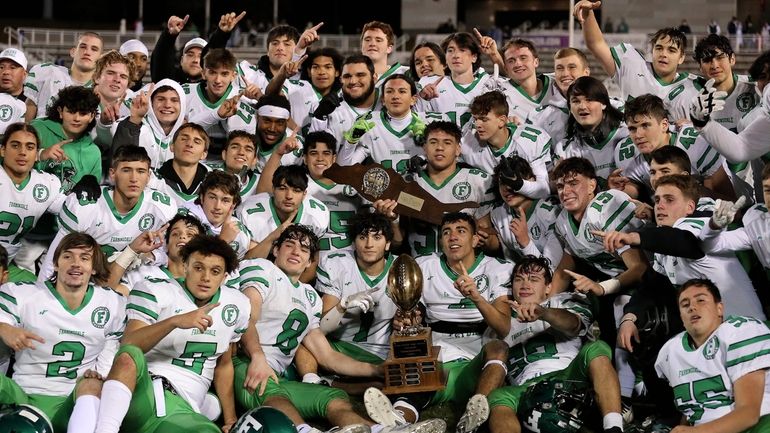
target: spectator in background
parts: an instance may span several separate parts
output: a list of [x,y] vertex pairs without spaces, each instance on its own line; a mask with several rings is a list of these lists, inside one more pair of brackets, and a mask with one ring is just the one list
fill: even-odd
[[606,33],[614,33],[614,25],[611,18],[607,17],[604,24],[604,28],[603,32]]
[[731,20],[729,22],[727,26],[727,29],[728,33],[731,37],[736,35],[739,22],[736,16],[733,16]]
[[628,33],[629,31],[629,27],[625,20],[625,18],[621,18],[621,20],[617,27],[616,32],[619,33]]
[[707,30],[709,34],[717,34],[717,35],[721,34],[721,28],[718,23],[715,19],[712,19],[708,25]]
[[690,34],[692,33],[691,28],[688,23],[686,19],[683,19],[681,23],[678,28],[678,30],[685,34]]

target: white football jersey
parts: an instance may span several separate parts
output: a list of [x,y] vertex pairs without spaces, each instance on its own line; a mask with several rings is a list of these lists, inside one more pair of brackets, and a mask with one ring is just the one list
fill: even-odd
[[[751,281],[734,253],[727,252],[720,254],[708,254],[699,259],[689,259],[656,253],[654,259],[654,266],[655,270],[667,276],[673,285],[678,286],[693,278],[707,278],[714,282],[722,293],[726,315],[745,315],[754,317],[764,320],[765,316]],[[709,222],[709,218],[688,218],[679,218],[672,227],[690,232],[700,239],[705,227]]]
[[635,206],[628,195],[618,190],[608,190],[600,193],[588,204],[582,219],[578,222],[564,209],[558,214],[555,225],[555,232],[564,247],[566,252],[575,257],[584,259],[595,268],[611,277],[615,277],[625,270],[625,266],[620,256],[630,247],[626,246],[618,249],[616,253],[609,253],[605,250],[602,239],[592,235],[591,230],[631,232],[644,224],[634,216]]
[[236,85],[242,89],[246,87],[247,83],[257,85],[264,94],[269,82],[264,72],[257,67],[246,60],[241,60],[236,66],[237,77],[236,80]]
[[748,234],[751,241],[751,245],[756,255],[765,268],[770,269],[770,232],[770,213],[768,213],[767,204],[758,204],[751,207],[745,214],[743,218],[744,228]]
[[[342,100],[339,106],[333,112],[328,115],[326,120],[320,120],[315,118],[311,119],[311,124],[310,131],[326,131],[330,133],[335,137],[338,149],[344,144],[345,140],[343,134],[350,129],[357,118],[373,110],[375,107],[360,108],[352,107],[347,101]],[[375,101],[375,106],[378,104]]]
[[[451,76],[445,76],[437,86],[438,97],[430,100],[423,104],[425,111],[437,112],[445,114],[449,120],[456,123],[462,129],[472,118],[469,108],[475,97],[490,90],[484,85],[491,77],[481,68],[475,72],[473,81],[466,85],[459,84],[454,81]],[[441,77],[431,76],[426,76],[419,80],[418,90],[438,80]]]
[[311,83],[305,80],[286,80],[283,87],[284,94],[286,94],[291,106],[291,117],[300,128],[304,131],[308,130],[311,124],[312,114],[316,109],[323,96],[314,87]]
[[177,214],[177,208],[168,195],[155,190],[145,189],[133,209],[127,215],[120,215],[115,207],[112,197],[114,190],[110,187],[103,187],[101,195],[97,201],[84,202],[74,195],[68,196],[59,215],[59,231],[50,246],[37,279],[41,281],[47,280],[53,274],[53,254],[61,239],[67,234],[73,232],[85,232],[93,237],[108,257],[129,245],[133,240],[144,232],[157,230]]
[[759,417],[770,414],[770,369],[770,331],[764,323],[749,317],[731,316],[722,323],[702,346],[694,347],[687,333],[683,332],[670,339],[659,352],[655,366],[658,376],[668,381],[669,385],[673,390],[675,404],[680,412],[686,417],[689,424],[696,426],[722,417],[732,412],[735,408],[734,383],[746,374],[759,370],[765,370],[764,398],[762,399]]
[[469,127],[463,136],[461,145],[463,161],[488,173],[492,173],[502,158],[512,155],[516,155],[528,161],[535,172],[535,166],[542,166],[542,170],[547,172],[545,168],[551,161],[551,151],[552,141],[550,136],[545,132],[535,127],[528,125],[517,126],[509,123],[508,128],[510,132],[509,139],[501,149],[495,151],[486,143],[480,143],[476,134]]
[[563,142],[566,138],[566,134],[567,122],[570,116],[570,112],[566,105],[563,106],[551,104],[542,106],[530,112],[529,116],[526,120],[526,124],[531,124],[535,127],[549,134],[554,143],[558,143]]
[[61,181],[54,175],[33,169],[27,179],[20,185],[15,185],[4,169],[0,168],[0,195],[6,199],[0,199],[0,243],[7,251],[9,260],[14,258],[21,246],[20,242],[23,236],[33,228],[44,213],[48,212],[58,214],[67,196],[61,190]]
[[408,161],[412,156],[424,154],[422,149],[415,144],[412,128],[419,122],[427,123],[425,114],[411,113],[410,118],[399,121],[391,119],[385,111],[376,111],[367,113],[365,118],[374,124],[373,128],[365,133],[355,145],[343,140],[338,151],[337,163],[341,165],[351,165],[362,162],[368,157],[387,168],[392,168],[401,173],[406,171]]
[[[266,164],[273,152],[288,136],[291,131],[287,128],[282,139],[268,149],[263,148],[261,143],[258,143],[257,150],[257,161],[256,168],[259,172],[263,171]],[[292,152],[286,154],[281,157],[281,165],[300,165],[303,161],[302,157],[303,153],[302,147],[304,142],[302,135],[296,135],[299,147]]]
[[182,85],[186,97],[187,111],[185,115],[189,122],[197,123],[204,128],[210,137],[223,140],[229,131],[236,130],[243,130],[252,134],[256,133],[256,110],[248,99],[242,98],[239,102],[236,114],[224,120],[217,113],[218,108],[227,100],[239,94],[240,90],[236,85],[231,84],[221,97],[216,101],[212,102],[208,100],[205,94],[205,81],[196,83],[186,83]]
[[[165,377],[179,394],[183,398],[189,403],[196,412],[200,412],[214,376],[214,371],[219,357],[230,348],[230,344],[239,341],[247,329],[251,310],[251,304],[247,297],[235,289],[224,287],[220,287],[209,302],[221,304],[208,313],[214,323],[205,331],[201,333],[197,328],[186,329],[176,328],[169,333],[145,354],[148,369],[151,374]],[[130,293],[127,308],[128,320],[137,320],[151,325],[169,318],[196,310],[200,307],[189,291],[174,279],[149,279],[138,283]]]
[[[250,232],[238,218],[233,216],[232,218],[235,219],[239,229],[239,232],[234,240],[229,244],[236,253],[239,259],[242,259],[246,254],[248,252],[252,236]],[[219,236],[224,225],[216,226],[210,223],[205,213],[200,205],[193,205],[185,209],[197,217],[201,222],[209,235]]]
[[[725,104],[723,109],[714,113],[710,119],[719,123],[731,131],[736,132],[741,118],[749,113],[755,106],[759,105],[761,98],[756,89],[756,84],[744,75],[733,74],[734,85],[733,89],[724,100]],[[697,84],[701,85],[705,84],[705,79],[700,78]]]
[[261,344],[269,365],[280,376],[292,362],[297,348],[307,334],[312,330],[319,327],[322,308],[322,304],[318,294],[311,286],[300,282],[294,285],[286,274],[271,262],[264,259],[253,259],[240,262],[240,291],[244,290],[248,287],[254,287],[262,297],[262,307],[259,320],[256,324]]
[[556,147],[556,153],[559,158],[580,157],[588,159],[594,166],[596,170],[596,174],[603,183],[616,168],[615,159],[615,149],[619,144],[627,139],[629,135],[625,123],[621,123],[619,127],[611,131],[605,139],[600,143],[589,143],[576,136],[571,139],[561,143]]
[[566,368],[578,354],[583,343],[582,338],[590,327],[593,319],[589,304],[584,295],[575,293],[562,293],[552,296],[540,304],[545,308],[556,308],[566,310],[578,316],[581,322],[581,330],[579,335],[575,337],[568,337],[553,329],[549,323],[543,320],[539,320],[532,322],[520,322],[515,312],[511,310],[511,329],[509,333],[503,340],[509,345],[508,356],[508,373],[507,380],[510,385],[518,386],[536,377]]
[[70,309],[67,303],[56,290],[53,282],[47,281],[43,283],[10,283],[0,286],[0,322],[29,331],[43,338],[45,343],[34,341],[35,349],[16,351],[13,379],[27,394],[38,394],[56,396],[67,396],[73,391],[78,379],[89,369],[96,370],[104,376],[109,372],[125,326],[126,310],[126,301],[124,297],[110,289],[90,284],[81,305],[75,309]]
[[379,91],[381,87],[385,80],[390,76],[394,74],[405,74],[409,72],[409,67],[402,65],[398,62],[396,62],[386,71],[381,75],[380,75],[375,83],[375,87],[376,91]]
[[514,218],[518,219],[518,211],[510,208],[506,204],[496,207],[490,214],[492,224],[496,231],[506,259],[515,261],[526,255],[533,255],[537,257],[544,256],[548,258],[554,268],[558,265],[561,260],[563,252],[561,245],[554,238],[553,226],[560,210],[559,206],[543,200],[534,200],[526,210],[526,218],[530,241],[528,245],[519,245],[509,227]]
[[[457,167],[455,173],[445,180],[441,185],[436,185],[424,170],[415,180],[417,184],[441,202],[447,204],[471,201],[479,204],[478,208],[468,208],[463,210],[477,220],[490,213],[495,200],[492,176],[481,170]],[[439,227],[422,221],[415,220],[408,236],[408,241],[414,256],[441,252]]]
[[539,94],[533,97],[527,94],[521,86],[517,84],[512,80],[501,80],[504,84],[502,90],[506,97],[509,107],[509,116],[515,116],[523,122],[535,110],[550,103],[558,94],[561,97],[560,93],[552,74],[537,74],[538,81],[542,82],[542,88]]
[[165,279],[172,280],[176,279],[165,265],[141,265],[131,270],[127,270],[121,279],[121,283],[131,291],[136,285],[145,280],[157,279]]
[[[687,153],[692,165],[691,174],[703,177],[709,177],[716,173],[723,165],[724,159],[717,151],[713,149],[694,127],[688,126],[675,133],[670,133],[670,139],[668,144],[678,147]],[[630,137],[615,147],[615,163],[617,167],[623,170],[623,175],[647,187],[651,191],[649,156],[643,155],[633,143]]]
[[628,43],[623,43],[610,48],[616,67],[615,80],[620,87],[622,100],[626,101],[630,98],[634,98],[644,94],[651,94],[661,97],[669,113],[669,120],[674,121],[689,117],[689,109],[691,100],[699,91],[695,83],[695,76],[684,72],[678,72],[676,78],[669,84],[662,83],[654,71],[651,63],[646,60],[643,54]]
[[[453,285],[459,276],[447,265],[445,257],[433,254],[419,257],[416,260],[422,271],[423,281],[422,304],[426,306],[426,320],[429,325],[438,321],[466,323],[484,321],[482,314],[471,300],[465,297]],[[507,297],[510,293],[511,275],[513,268],[512,263],[500,259],[487,257],[482,253],[477,256],[473,266],[467,269],[468,274],[476,283],[479,293],[490,303],[503,296]],[[442,347],[440,355],[442,363],[460,359],[472,359],[480,352],[482,345],[482,333],[452,334],[443,334],[433,330],[433,343]]]
[[[239,194],[242,200],[256,194],[256,190],[260,177],[260,173],[255,170],[249,170],[242,176],[240,172],[233,173],[228,171],[228,172],[237,176],[240,186],[240,190]],[[214,170],[227,171],[223,161],[215,161],[207,160],[201,162],[210,170]]]
[[86,83],[77,83],[72,80],[69,69],[63,66],[59,66],[52,63],[44,63],[33,66],[29,72],[24,87],[24,95],[37,105],[37,111],[36,118],[45,118],[48,107],[52,106],[60,90],[72,85],[83,85],[88,87],[92,85],[90,80]]
[[362,314],[359,309],[345,311],[340,327],[329,335],[334,338],[357,346],[383,359],[387,358],[389,350],[389,340],[391,333],[391,323],[397,308],[388,294],[387,282],[388,274],[395,256],[388,256],[383,270],[379,276],[369,276],[359,269],[353,252],[344,251],[332,253],[322,257],[317,268],[317,276],[316,289],[323,294],[328,294],[341,299],[359,292],[369,290],[375,290],[371,293],[374,303],[369,312]]
[[0,135],[4,134],[8,126],[14,123],[23,122],[25,121],[24,117],[26,112],[26,102],[7,93],[0,93]]
[[[264,239],[281,224],[273,203],[273,197],[268,193],[261,193],[244,200],[236,210],[236,216],[251,232],[253,242],[260,242]],[[293,223],[306,225],[321,239],[328,230],[330,219],[329,210],[319,201],[307,195],[300,205]]]
[[309,177],[307,195],[311,196],[325,205],[329,211],[329,229],[320,241],[320,252],[327,252],[341,250],[352,250],[353,239],[347,235],[349,222],[363,206],[366,200],[356,192],[354,188],[348,185],[337,184],[327,185]]

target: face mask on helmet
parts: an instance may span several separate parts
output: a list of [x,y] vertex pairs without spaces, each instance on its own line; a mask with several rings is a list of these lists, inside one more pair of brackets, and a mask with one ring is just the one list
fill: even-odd
[[591,410],[593,405],[593,394],[588,383],[576,381],[570,381],[554,379],[541,381],[529,387],[522,397],[521,402],[517,411],[519,418],[524,426],[533,433],[575,433],[581,430],[584,424],[584,419],[589,418],[583,415]]

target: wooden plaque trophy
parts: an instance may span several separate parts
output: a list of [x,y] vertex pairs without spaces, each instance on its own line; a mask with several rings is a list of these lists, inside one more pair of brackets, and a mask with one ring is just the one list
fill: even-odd
[[356,164],[349,166],[341,166],[336,163],[324,171],[324,176],[339,184],[349,185],[365,198],[372,202],[381,199],[392,199],[397,201],[396,213],[428,222],[440,226],[444,213],[461,211],[466,208],[479,208],[479,203],[471,201],[460,203],[443,203],[422,188],[415,182],[409,182],[403,179],[401,175],[391,168],[385,168],[380,164],[375,163],[365,164]]
[[[443,379],[441,365],[438,359],[440,347],[432,345],[431,329],[418,324],[400,329],[394,329],[390,338],[390,353],[384,363],[385,373],[385,385],[382,391],[386,394],[401,394],[439,390],[445,387]],[[387,291],[392,300],[407,317],[414,318],[417,305],[421,297],[423,277],[420,268],[411,256],[403,253],[394,261],[388,274]]]

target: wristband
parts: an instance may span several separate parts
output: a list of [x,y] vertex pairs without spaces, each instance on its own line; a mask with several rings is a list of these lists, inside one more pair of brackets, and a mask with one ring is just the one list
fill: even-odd
[[619,280],[615,278],[605,280],[598,283],[603,289],[605,294],[610,294],[615,293],[619,291],[621,287]]
[[635,324],[636,319],[629,317],[622,319],[620,323],[620,325],[621,327],[623,323],[627,322],[631,322]]
[[399,224],[400,220],[400,215],[396,215],[398,216],[390,222],[393,224]]
[[128,246],[115,258],[114,262],[124,269],[128,269],[134,261],[139,255],[139,254],[134,251]]

